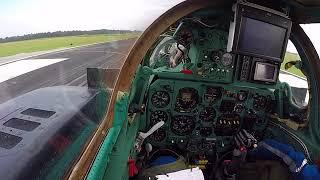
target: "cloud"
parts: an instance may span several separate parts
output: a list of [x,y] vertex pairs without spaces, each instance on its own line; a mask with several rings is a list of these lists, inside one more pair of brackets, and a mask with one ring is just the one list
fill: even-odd
[[[0,2],[0,22],[1,26],[0,33],[0,37],[3,37],[33,33],[63,30],[86,30],[101,29],[105,28],[110,29],[120,29],[143,30],[165,11],[184,0],[11,0],[9,1]],[[320,52],[320,36],[317,35],[320,30],[320,24],[314,24],[310,25],[303,25],[304,29],[314,44],[318,52]],[[288,50],[291,51],[296,52],[294,47],[292,44],[288,44]]]
[[1,27],[0,37],[40,32],[63,30],[88,30],[105,28],[112,29],[120,29],[143,30],[154,20],[165,11],[183,0],[173,0],[169,1],[157,0],[30,0],[27,4],[25,0],[21,3],[14,3],[9,10],[0,12],[0,21],[2,28]]
[[313,24],[303,24],[302,27],[306,33],[309,37],[315,47],[315,50],[316,48],[318,54],[320,54],[320,38],[319,34],[320,30],[320,23],[317,23]]

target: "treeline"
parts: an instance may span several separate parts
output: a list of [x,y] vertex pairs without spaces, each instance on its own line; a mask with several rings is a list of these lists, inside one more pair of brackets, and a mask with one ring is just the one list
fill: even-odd
[[0,43],[17,41],[28,40],[44,38],[59,37],[67,36],[84,35],[106,34],[113,34],[132,33],[140,33],[140,31],[121,30],[114,30],[103,29],[99,30],[81,31],[77,30],[71,31],[64,31],[48,32],[40,33],[28,34],[21,36],[15,36],[3,38],[0,38]]

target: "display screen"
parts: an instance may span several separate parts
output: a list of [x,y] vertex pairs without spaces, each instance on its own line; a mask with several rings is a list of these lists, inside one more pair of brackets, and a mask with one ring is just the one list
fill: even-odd
[[287,29],[274,25],[261,21],[245,17],[243,17],[241,24],[241,30],[239,38],[238,50],[249,53],[275,58],[281,58],[282,53],[285,41],[286,33]]
[[258,62],[257,61],[255,69],[254,80],[263,81],[272,82],[276,82],[277,70],[278,66],[276,65],[266,63]]

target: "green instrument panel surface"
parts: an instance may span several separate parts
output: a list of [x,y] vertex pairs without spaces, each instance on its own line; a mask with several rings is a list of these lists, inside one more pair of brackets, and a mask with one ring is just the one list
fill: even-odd
[[179,73],[182,69],[186,69],[192,71],[192,76],[187,78],[200,79],[206,81],[216,82],[229,83],[233,82],[234,73],[236,68],[235,66],[236,64],[234,55],[226,52],[227,40],[228,35],[225,31],[213,29],[209,30],[199,29],[196,28],[189,32],[192,34],[193,40],[191,44],[187,46],[184,46],[184,60],[176,60],[176,66],[170,65],[170,60],[171,62],[175,52],[179,51],[177,47],[177,42],[173,39],[174,37],[169,38],[169,37],[164,38],[155,49],[153,54],[151,57],[150,62],[152,62],[152,67],[155,68],[154,72],[164,73],[168,72],[177,76],[183,76],[183,74]]
[[190,60],[195,63],[194,69],[193,67],[196,76],[212,80],[216,82],[232,82],[233,78],[234,68],[235,70],[234,63],[234,57],[230,54],[226,52],[227,38],[228,34],[224,31],[218,30],[212,29],[214,30],[196,30],[193,32],[195,40],[191,45],[189,53]]
[[242,87],[242,86],[196,82],[180,80],[159,79],[150,85],[147,114],[147,127],[149,128],[156,123],[160,121],[165,121],[165,125],[147,139],[151,144],[162,147],[174,145],[195,153],[202,151],[212,150],[212,146],[216,146],[216,149],[222,151],[232,145],[232,135],[237,132],[240,128],[244,128],[250,131],[260,131],[264,129],[267,123],[266,114],[271,111],[275,98],[271,90],[263,90],[250,87]]

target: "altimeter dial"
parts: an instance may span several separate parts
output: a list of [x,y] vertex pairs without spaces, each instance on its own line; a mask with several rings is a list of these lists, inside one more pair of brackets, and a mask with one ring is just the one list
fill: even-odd
[[167,122],[168,118],[168,114],[164,111],[158,110],[154,111],[153,111],[150,116],[150,125],[154,125],[159,122],[162,121]]
[[170,100],[170,96],[168,92],[164,91],[157,91],[154,93],[153,94],[151,98],[151,102],[154,107],[159,108],[163,108],[167,106],[169,104]]
[[215,117],[216,117],[216,112],[214,108],[210,107],[205,107],[200,113],[199,115],[199,119],[203,122],[213,122]]
[[171,128],[172,132],[178,135],[182,136],[191,134],[193,130],[195,127],[195,122],[193,117],[192,116],[182,115],[176,115],[178,116],[174,116],[171,122]]

